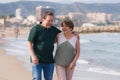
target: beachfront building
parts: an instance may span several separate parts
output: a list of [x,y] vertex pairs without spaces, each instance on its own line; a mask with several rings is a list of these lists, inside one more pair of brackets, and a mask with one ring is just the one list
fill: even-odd
[[16,8],[16,12],[15,15],[17,19],[23,19],[27,17],[28,15],[26,10],[22,8],[18,8],[17,10]]
[[56,15],[58,16],[54,16],[58,19],[63,20],[69,17],[66,15]]
[[85,19],[85,15],[83,13],[77,12],[73,12],[75,13],[70,12],[69,14],[68,12],[68,17],[72,20],[84,20]]
[[36,22],[36,17],[32,15],[30,15],[25,19],[24,20],[22,24],[30,25],[34,25],[37,21]]
[[70,12],[69,14],[68,12],[68,16],[72,21],[73,19],[73,21],[75,25],[76,26],[80,27],[86,20],[86,16],[82,13],[78,12]]
[[56,26],[61,26],[61,22],[65,19],[69,18],[68,15],[56,15],[55,18],[55,22]]
[[104,13],[101,12],[97,12],[99,13],[88,13],[87,16],[88,20],[89,18],[89,22],[96,23],[106,23],[111,22],[111,16],[113,15]]
[[0,19],[0,24],[4,25],[2,24],[4,24],[4,19]]
[[48,6],[45,7],[39,6],[37,7],[36,8],[36,17],[37,21],[41,21],[42,17],[42,15],[44,12],[48,10],[53,12],[55,15],[55,10],[52,8]]

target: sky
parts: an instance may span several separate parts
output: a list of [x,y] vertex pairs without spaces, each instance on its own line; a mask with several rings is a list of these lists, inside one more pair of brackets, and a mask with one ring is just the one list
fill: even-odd
[[76,2],[89,3],[120,3],[120,0],[0,0],[0,3],[6,3],[20,1],[46,1],[53,2],[66,3],[70,3],[74,2],[78,1]]

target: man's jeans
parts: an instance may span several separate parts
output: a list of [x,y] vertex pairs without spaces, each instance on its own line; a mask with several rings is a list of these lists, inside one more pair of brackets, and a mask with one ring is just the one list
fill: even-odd
[[32,67],[32,80],[42,80],[42,69],[43,71],[43,72],[45,80],[52,80],[54,68],[54,64],[36,64],[38,65],[33,64]]

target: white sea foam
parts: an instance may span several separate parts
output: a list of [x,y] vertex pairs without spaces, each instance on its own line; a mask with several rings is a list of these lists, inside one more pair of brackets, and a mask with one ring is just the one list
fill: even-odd
[[27,55],[24,53],[27,53],[23,50],[21,50],[9,48],[5,48],[5,49],[7,53],[7,54],[12,55],[17,55],[15,56],[23,55]]
[[88,64],[90,63],[86,60],[78,60],[77,62],[81,64]]
[[105,74],[117,76],[120,76],[120,72],[113,70],[100,68],[94,67],[90,68],[88,68],[89,73],[90,72],[93,72]]
[[80,43],[89,43],[90,41],[91,40],[84,39],[80,39]]

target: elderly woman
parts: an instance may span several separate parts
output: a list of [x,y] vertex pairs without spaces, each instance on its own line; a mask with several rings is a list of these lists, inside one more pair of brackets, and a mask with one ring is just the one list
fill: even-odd
[[58,80],[72,80],[72,77],[74,70],[77,59],[78,60],[80,53],[80,46],[79,39],[74,35],[73,35],[72,31],[74,27],[74,25],[72,21],[68,19],[69,20],[64,20],[61,24],[62,28],[62,32],[57,35],[57,44],[58,44],[56,53],[55,57],[56,71],[58,76]]

